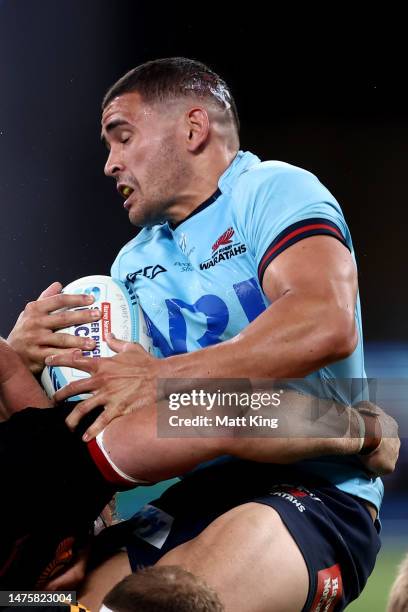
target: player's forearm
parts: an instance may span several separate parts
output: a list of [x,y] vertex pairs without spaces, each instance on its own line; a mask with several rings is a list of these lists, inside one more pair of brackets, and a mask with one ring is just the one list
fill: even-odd
[[200,438],[171,438],[159,437],[157,430],[157,410],[164,410],[168,409],[167,401],[163,401],[154,406],[150,406],[114,420],[106,427],[103,433],[103,444],[112,461],[126,474],[134,478],[151,482],[155,482],[177,476],[189,471],[199,464],[212,459],[225,453],[225,439],[212,437]]
[[204,428],[200,431],[192,430],[194,437],[159,437],[157,430],[157,409],[169,414],[167,401],[163,400],[157,406],[144,409],[114,420],[105,428],[103,440],[104,447],[115,465],[126,474],[135,478],[152,482],[169,478],[185,473],[199,464],[222,455],[228,454],[249,460],[282,464],[323,455],[344,455],[357,453],[361,447],[359,423],[354,410],[326,400],[321,400],[289,391],[284,395],[280,405],[256,415],[276,418],[280,424],[276,430],[272,430],[264,437],[257,437],[258,429],[249,425],[244,428]]
[[9,345],[5,340],[0,338],[0,413],[4,420],[16,412],[27,407],[50,407],[54,405],[47,396],[42,388],[18,355]]
[[6,421],[9,416],[9,414],[7,408],[3,402],[0,395],[0,422],[4,421],[5,419]]
[[163,378],[248,377],[265,378],[269,377],[292,378],[302,377],[330,363],[346,357],[354,350],[357,338],[354,317],[354,311],[342,309],[323,301],[290,293],[282,297],[256,319],[237,336],[228,341],[191,353],[170,357],[163,361],[162,368]]
[[361,447],[361,439],[357,437],[353,437],[349,434],[341,438],[336,437],[332,438],[295,437],[279,438],[251,438],[247,437],[233,438],[229,439],[226,448],[226,452],[231,455],[248,460],[260,462],[282,464],[289,464],[303,460],[322,456],[335,455],[350,455],[358,453]]
[[[360,422],[355,409],[309,395],[304,395],[294,391],[286,391],[282,394],[279,406],[263,408],[248,416],[246,421],[247,427],[237,430],[234,436],[227,438],[224,444],[224,451],[239,458],[262,462],[269,462],[281,464],[293,463],[297,461],[324,455],[346,455],[358,453],[362,445]],[[275,417],[276,427],[270,428],[271,417]],[[251,428],[251,415],[254,423]]]
[[48,408],[54,405],[31,373],[27,369],[19,374],[18,373],[6,382],[0,385],[0,405],[3,409],[3,415],[7,418],[15,412],[19,411],[27,407]]

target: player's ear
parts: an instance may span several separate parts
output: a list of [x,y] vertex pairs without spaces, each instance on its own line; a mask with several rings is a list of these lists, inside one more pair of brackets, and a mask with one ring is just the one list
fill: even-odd
[[203,145],[207,139],[209,134],[210,124],[208,114],[205,108],[201,107],[195,107],[190,109],[186,114],[186,137],[187,147],[189,151],[194,152],[198,150]]

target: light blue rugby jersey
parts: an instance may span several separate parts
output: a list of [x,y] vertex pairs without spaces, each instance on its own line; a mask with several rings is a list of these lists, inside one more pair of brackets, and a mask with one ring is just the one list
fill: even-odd
[[[193,351],[231,338],[239,333],[270,304],[261,289],[262,277],[269,263],[285,249],[300,240],[313,235],[329,235],[341,241],[353,253],[351,237],[340,207],[336,200],[314,175],[307,171],[279,161],[262,162],[253,153],[240,151],[219,180],[217,192],[174,228],[167,223],[144,229],[120,251],[111,269],[111,275],[132,285],[139,297],[154,343],[156,355],[162,357]],[[361,469],[355,457],[327,457],[300,462],[302,468],[328,479],[341,489],[371,502],[379,509],[383,493],[381,479],[370,480]],[[361,388],[365,378],[360,307],[358,302],[355,313],[360,342],[351,356],[321,369],[307,377],[321,389],[318,395],[335,398],[348,404],[352,401],[349,379],[359,379]],[[364,397],[364,388],[360,389],[352,394],[356,401]]]

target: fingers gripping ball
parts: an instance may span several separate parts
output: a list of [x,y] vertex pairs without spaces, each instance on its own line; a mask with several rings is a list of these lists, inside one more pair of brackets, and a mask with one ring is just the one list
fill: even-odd
[[[76,325],[60,330],[54,333],[68,333],[93,339],[97,346],[91,351],[82,353],[86,356],[95,358],[102,357],[110,357],[115,354],[109,347],[106,341],[107,334],[111,332],[120,340],[140,343],[146,351],[153,354],[153,345],[148,330],[142,309],[135,293],[131,287],[120,281],[107,276],[95,275],[81,278],[64,287],[63,292],[69,294],[91,294],[94,298],[94,302],[85,308],[100,310],[102,316],[99,320]],[[88,373],[73,368],[62,366],[46,366],[42,373],[41,382],[45,390],[51,398],[57,390],[69,383],[88,377]],[[70,398],[71,402],[86,399],[90,395],[86,393]],[[72,309],[77,311],[85,307]]]

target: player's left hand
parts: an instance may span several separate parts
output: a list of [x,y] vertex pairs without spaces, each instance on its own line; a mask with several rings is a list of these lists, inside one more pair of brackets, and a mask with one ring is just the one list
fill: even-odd
[[75,429],[83,416],[98,406],[103,406],[104,410],[84,434],[83,440],[88,441],[92,439],[110,423],[114,418],[131,412],[145,406],[154,404],[157,400],[159,371],[162,361],[153,357],[143,349],[140,344],[121,341],[110,335],[107,339],[109,347],[118,354],[108,358],[98,358],[84,357],[80,351],[75,351],[69,354],[54,355],[46,359],[47,365],[72,367],[89,373],[90,377],[68,384],[54,395],[55,402],[60,402],[72,396],[88,392],[92,393],[92,397],[78,403],[67,418],[66,422],[70,429]]

